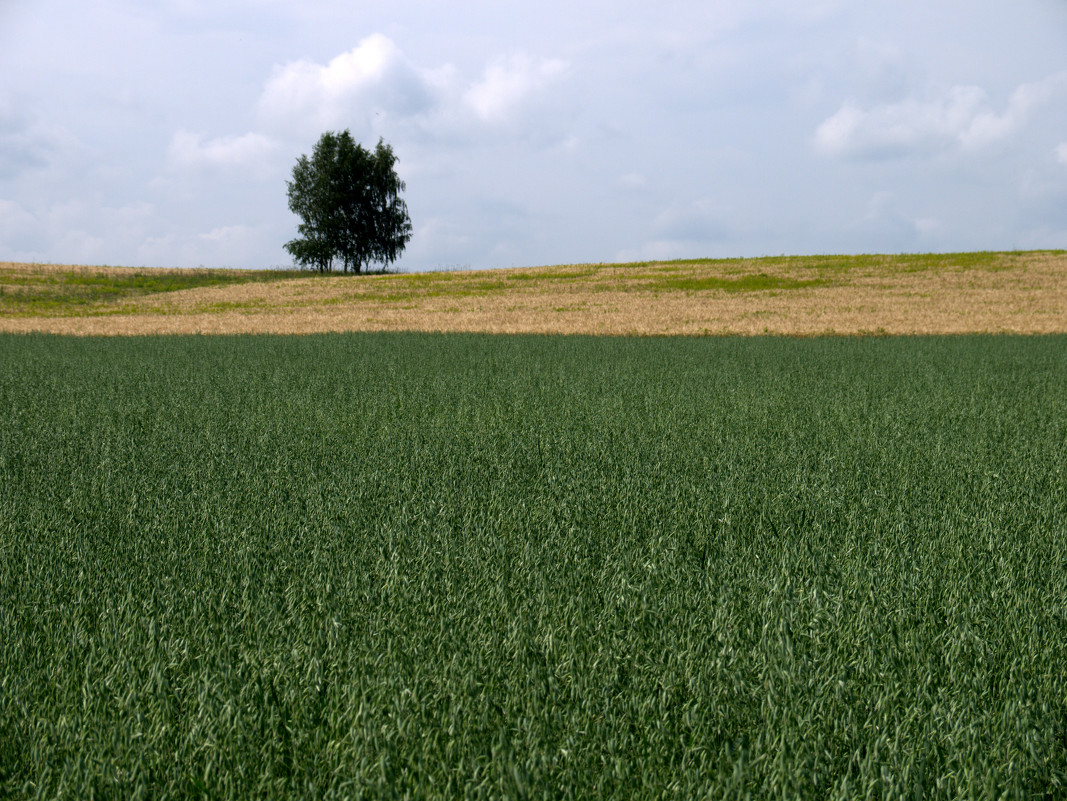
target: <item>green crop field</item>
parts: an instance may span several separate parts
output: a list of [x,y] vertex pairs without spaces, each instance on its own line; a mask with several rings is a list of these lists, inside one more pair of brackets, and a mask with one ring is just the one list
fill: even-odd
[[1051,799],[1067,797],[1067,337],[643,339],[366,334],[356,335],[75,339],[34,335],[0,337],[0,798],[459,798]]

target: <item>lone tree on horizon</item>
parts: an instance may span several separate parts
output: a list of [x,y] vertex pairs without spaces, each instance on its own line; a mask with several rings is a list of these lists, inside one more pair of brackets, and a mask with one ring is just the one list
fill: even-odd
[[406,188],[395,172],[396,155],[381,138],[373,152],[357,144],[347,129],[341,133],[327,132],[321,136],[310,158],[302,154],[293,169],[292,180],[287,183],[289,209],[302,219],[297,230],[302,237],[290,241],[283,246],[299,265],[323,273],[332,272],[336,264],[346,272],[360,273],[372,263],[390,264],[398,258],[413,232],[406,204],[399,195]]

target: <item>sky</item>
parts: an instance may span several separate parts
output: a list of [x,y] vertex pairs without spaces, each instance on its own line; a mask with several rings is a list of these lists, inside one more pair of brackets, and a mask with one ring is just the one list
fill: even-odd
[[282,245],[297,236],[298,218],[287,209],[286,183],[300,154],[309,154],[322,132],[346,130],[369,149],[381,138],[394,147],[415,234],[395,267],[406,271],[785,254],[934,252],[1067,248],[1067,0],[643,0],[542,0],[538,3],[480,0],[153,0],[0,0],[0,260],[134,266],[267,268],[292,264]]

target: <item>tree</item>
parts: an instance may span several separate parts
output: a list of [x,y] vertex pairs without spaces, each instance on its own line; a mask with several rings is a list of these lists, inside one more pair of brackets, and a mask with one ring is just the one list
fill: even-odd
[[406,188],[395,172],[396,157],[391,147],[380,139],[374,151],[370,152],[354,141],[349,130],[339,133],[327,132],[322,135],[309,158],[304,154],[299,158],[287,185],[289,208],[302,219],[297,231],[303,236],[286,243],[285,248],[298,264],[323,273],[332,271],[337,263],[346,272],[360,272],[375,261],[387,265],[397,260],[411,236],[412,228],[406,204],[399,196]]

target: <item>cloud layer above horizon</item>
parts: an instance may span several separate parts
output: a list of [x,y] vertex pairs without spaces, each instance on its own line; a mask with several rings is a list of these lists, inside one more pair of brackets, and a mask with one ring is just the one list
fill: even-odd
[[285,184],[298,155],[309,152],[322,131],[347,129],[368,147],[383,137],[396,151],[416,234],[398,267],[409,270],[793,253],[938,251],[1067,247],[1067,5],[1052,0],[994,3],[785,2],[630,2],[546,3],[523,9],[483,1],[347,3],[316,0],[298,6],[271,0],[169,0],[149,6],[129,0],[102,0],[91,7],[65,0],[16,0],[0,7],[0,260],[164,266],[282,267],[298,221],[287,210]]

